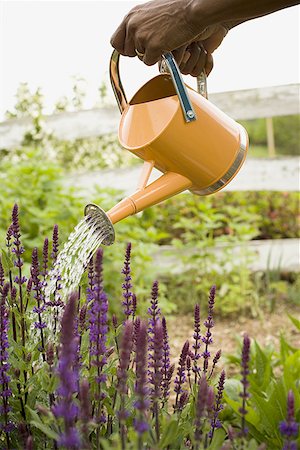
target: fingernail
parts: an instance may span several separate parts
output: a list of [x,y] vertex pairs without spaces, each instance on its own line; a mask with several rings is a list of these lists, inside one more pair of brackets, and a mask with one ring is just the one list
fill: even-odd
[[191,55],[190,52],[186,51],[182,60],[182,64],[186,64],[186,63],[189,59]]

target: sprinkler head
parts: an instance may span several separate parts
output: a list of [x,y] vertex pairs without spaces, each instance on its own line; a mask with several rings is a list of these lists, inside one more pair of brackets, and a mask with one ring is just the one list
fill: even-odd
[[115,239],[115,234],[114,230],[113,225],[109,217],[104,210],[97,205],[92,203],[85,206],[84,213],[87,222],[94,226],[95,230],[99,230],[103,232],[105,231],[105,237],[101,244],[108,245],[106,246],[113,244]]

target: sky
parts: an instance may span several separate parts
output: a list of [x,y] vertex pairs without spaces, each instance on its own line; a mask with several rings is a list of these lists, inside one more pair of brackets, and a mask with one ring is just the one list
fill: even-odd
[[[110,37],[125,15],[134,5],[142,3],[144,0],[134,1],[26,1],[0,0],[0,121],[6,110],[14,106],[16,89],[21,82],[28,82],[31,89],[42,88],[48,111],[60,97],[71,94],[72,76],[84,77],[87,96],[85,107],[93,107],[97,98],[97,90],[103,80],[109,84],[108,67],[111,54]],[[299,82],[300,65],[299,61],[300,49],[299,28],[300,6],[295,6],[246,23],[232,30],[226,37],[219,49],[214,53],[215,67],[208,80],[208,92],[220,92],[266,86],[282,85]],[[129,98],[148,79],[158,73],[157,65],[149,68],[136,58],[121,58],[121,78]],[[190,76],[187,83],[193,85],[194,81]]]

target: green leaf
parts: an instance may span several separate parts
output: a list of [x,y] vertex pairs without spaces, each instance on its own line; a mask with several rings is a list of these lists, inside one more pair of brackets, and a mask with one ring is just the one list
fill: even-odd
[[164,431],[161,438],[159,443],[159,447],[160,449],[164,449],[174,442],[177,438],[178,432],[178,421],[177,419],[173,419],[171,420],[165,424]]
[[57,433],[51,429],[51,428],[40,421],[38,421],[32,420],[34,421],[30,421],[30,424],[35,427],[39,429],[41,431],[48,437],[51,439],[56,440],[58,440],[59,437],[58,433]]
[[10,257],[9,257],[7,253],[3,248],[1,251],[2,256],[1,257],[3,267],[6,272],[9,272],[10,269],[13,268],[13,264]]
[[215,430],[212,441],[208,448],[208,450],[219,450],[223,444],[225,440],[226,436],[226,434],[224,430],[220,428],[220,429]]
[[288,316],[291,321],[298,330],[300,330],[300,320],[297,319],[289,314],[288,315]]

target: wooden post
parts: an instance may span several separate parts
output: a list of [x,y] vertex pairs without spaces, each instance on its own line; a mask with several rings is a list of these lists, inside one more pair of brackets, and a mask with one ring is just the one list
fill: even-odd
[[275,145],[274,130],[273,125],[273,121],[272,117],[267,117],[266,119],[266,123],[267,139],[268,153],[269,157],[274,157],[276,156]]

